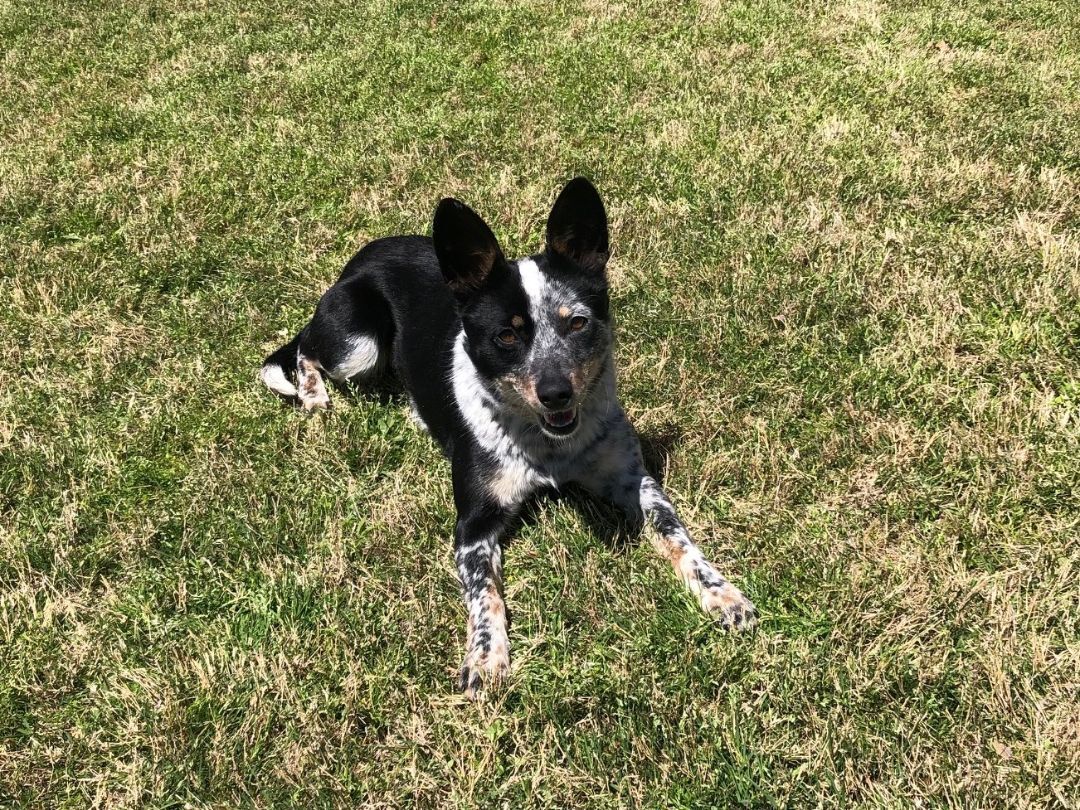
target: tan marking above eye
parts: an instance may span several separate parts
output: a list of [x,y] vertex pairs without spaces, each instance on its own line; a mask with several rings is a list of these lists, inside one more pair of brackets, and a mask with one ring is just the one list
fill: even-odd
[[565,306],[561,306],[558,310],[559,316],[565,319],[570,317],[571,313],[571,309]]
[[520,328],[524,326],[525,322],[523,317],[519,315],[514,315],[511,319],[511,325],[516,328]]

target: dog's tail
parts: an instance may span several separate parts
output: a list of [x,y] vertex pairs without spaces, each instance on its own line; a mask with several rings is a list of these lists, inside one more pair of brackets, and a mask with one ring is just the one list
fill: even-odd
[[302,331],[290,341],[268,356],[265,360],[260,370],[260,379],[273,391],[284,397],[297,397],[297,390],[290,378],[295,378],[297,367],[297,353]]

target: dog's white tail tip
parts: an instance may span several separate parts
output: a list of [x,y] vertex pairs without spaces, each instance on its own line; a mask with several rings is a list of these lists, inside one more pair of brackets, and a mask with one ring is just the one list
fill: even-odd
[[266,386],[280,395],[287,397],[293,397],[297,396],[297,388],[288,380],[282,367],[276,364],[269,363],[261,367],[260,373],[260,377]]

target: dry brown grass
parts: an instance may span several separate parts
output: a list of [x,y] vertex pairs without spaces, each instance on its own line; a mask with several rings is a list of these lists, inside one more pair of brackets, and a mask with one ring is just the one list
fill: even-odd
[[[905,6],[883,3],[489,4],[458,7],[310,2],[283,11],[222,5],[0,7],[0,325],[0,804],[19,806],[679,806],[1075,807],[1080,785],[1080,502],[1080,175],[1080,39],[1065,6],[998,2]],[[424,231],[435,200],[454,193],[483,211],[514,255],[536,248],[553,189],[576,172],[593,174],[608,202],[616,254],[611,267],[624,401],[693,533],[755,599],[764,621],[753,638],[724,638],[704,620],[649,548],[617,543],[611,514],[574,498],[539,504],[506,552],[513,667],[507,690],[473,707],[451,690],[465,628],[447,543],[453,515],[447,468],[397,396],[339,395],[333,415],[313,420],[278,405],[255,381],[257,360],[307,317],[317,296],[360,242],[385,233]]]

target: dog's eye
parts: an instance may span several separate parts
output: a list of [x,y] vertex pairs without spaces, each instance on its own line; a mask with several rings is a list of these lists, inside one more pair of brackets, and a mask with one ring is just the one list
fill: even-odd
[[569,322],[570,329],[573,331],[581,331],[588,324],[588,319],[582,316],[574,316]]
[[514,330],[507,328],[498,333],[497,340],[504,345],[509,346],[515,344],[518,338]]

